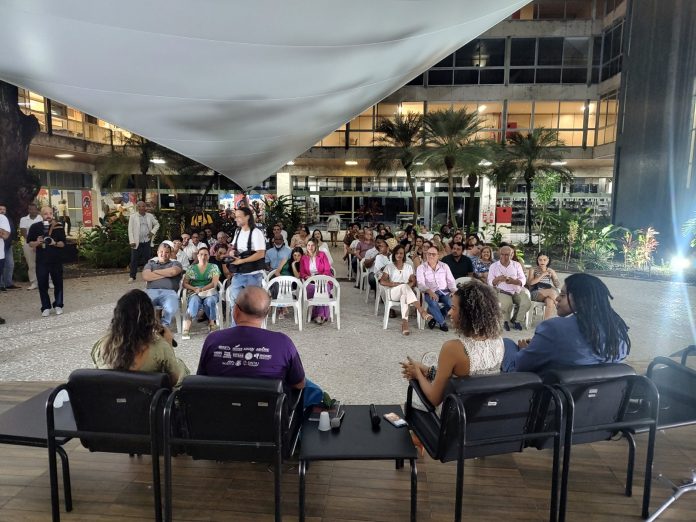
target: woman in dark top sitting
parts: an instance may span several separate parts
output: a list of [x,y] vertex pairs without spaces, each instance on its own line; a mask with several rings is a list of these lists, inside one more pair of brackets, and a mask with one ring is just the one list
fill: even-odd
[[571,366],[621,362],[629,355],[631,343],[628,334],[628,326],[611,306],[610,301],[613,297],[604,283],[598,278],[588,274],[581,273],[568,276],[557,300],[557,310],[558,316],[541,322],[531,340],[522,340],[517,343],[509,339],[505,339],[505,355],[502,367],[503,371],[529,371],[536,372],[552,366]]

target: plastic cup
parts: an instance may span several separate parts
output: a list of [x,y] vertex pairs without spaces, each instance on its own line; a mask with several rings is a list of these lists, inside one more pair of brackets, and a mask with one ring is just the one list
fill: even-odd
[[327,412],[321,412],[320,416],[318,429],[321,431],[328,431],[331,429],[330,422],[329,413]]

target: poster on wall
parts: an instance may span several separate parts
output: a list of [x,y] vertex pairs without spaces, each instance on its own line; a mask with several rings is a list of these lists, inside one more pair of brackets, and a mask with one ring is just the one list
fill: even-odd
[[41,188],[38,193],[36,198],[39,208],[41,208],[45,206],[48,206],[50,202],[48,189],[44,188]]
[[82,213],[82,221],[84,227],[93,227],[93,201],[91,191],[83,190],[81,195]]

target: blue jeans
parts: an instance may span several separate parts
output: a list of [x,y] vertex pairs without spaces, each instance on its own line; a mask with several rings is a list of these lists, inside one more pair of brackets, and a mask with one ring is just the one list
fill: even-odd
[[517,344],[514,340],[508,338],[504,338],[504,355],[501,367],[501,372],[512,372],[516,371],[515,364],[515,359],[516,355],[519,351],[519,348]]
[[253,286],[262,287],[263,277],[261,273],[253,274],[243,274],[237,273],[232,277],[232,281],[227,293],[227,299],[230,312],[231,321],[230,328],[235,326],[233,315],[233,311],[236,299],[243,288]]
[[443,325],[447,314],[451,308],[451,295],[438,291],[436,293],[438,297],[438,301],[433,301],[427,293],[423,294],[429,312],[439,325]]
[[219,297],[217,294],[206,298],[202,298],[194,294],[193,294],[188,297],[187,313],[190,318],[194,319],[202,305],[206,315],[210,321],[214,321],[217,319],[216,312],[216,305]]
[[175,314],[176,314],[179,308],[179,298],[176,292],[177,291],[165,289],[147,289],[146,292],[150,298],[154,306],[162,307],[163,310],[161,324],[165,326],[169,327]]

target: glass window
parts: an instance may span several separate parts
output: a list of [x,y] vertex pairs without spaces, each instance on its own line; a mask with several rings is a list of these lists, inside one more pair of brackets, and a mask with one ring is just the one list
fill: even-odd
[[536,69],[536,83],[560,83],[561,79],[561,69]]
[[567,84],[577,84],[586,83],[587,79],[587,68],[564,68],[562,74],[562,83]]
[[390,117],[396,114],[398,110],[398,104],[394,103],[379,103],[377,106],[377,113],[379,116]]
[[539,38],[538,58],[537,63],[539,65],[561,65],[563,60],[563,54],[564,38]]
[[592,2],[587,0],[566,0],[565,4],[565,19],[569,20],[576,19],[592,19]]
[[475,69],[462,69],[454,71],[454,85],[464,85],[479,84],[479,70]]
[[556,0],[536,0],[536,19],[563,19],[565,15],[564,10],[564,2]]
[[452,54],[446,57],[435,65],[433,66],[436,68],[440,68],[453,67],[454,61],[454,54]]
[[418,114],[423,114],[424,110],[424,102],[401,102],[401,114],[413,113]]
[[509,80],[511,84],[530,84],[534,83],[534,69],[511,69],[510,72],[510,80]]
[[534,108],[534,127],[538,128],[542,127],[555,129],[558,128],[558,118],[559,102],[555,101],[536,101]]
[[424,81],[424,74],[420,74],[412,80],[407,83],[407,85],[411,85],[422,86]]
[[428,85],[453,85],[453,70],[430,70],[428,73]]
[[65,118],[67,115],[67,106],[58,102],[51,100],[51,116],[61,117]]
[[563,46],[563,66],[586,66],[589,52],[589,38],[565,38]]
[[480,84],[504,84],[504,69],[482,69],[480,72]]
[[452,102],[429,102],[428,105],[427,111],[430,113],[438,111],[446,110],[452,108],[453,105]]
[[[535,58],[536,38],[513,38],[511,42],[511,58],[510,62],[511,66],[529,66],[535,64]],[[526,82],[518,82],[521,83],[528,83]]]
[[531,129],[531,122],[532,102],[509,101],[508,106],[508,129]]

